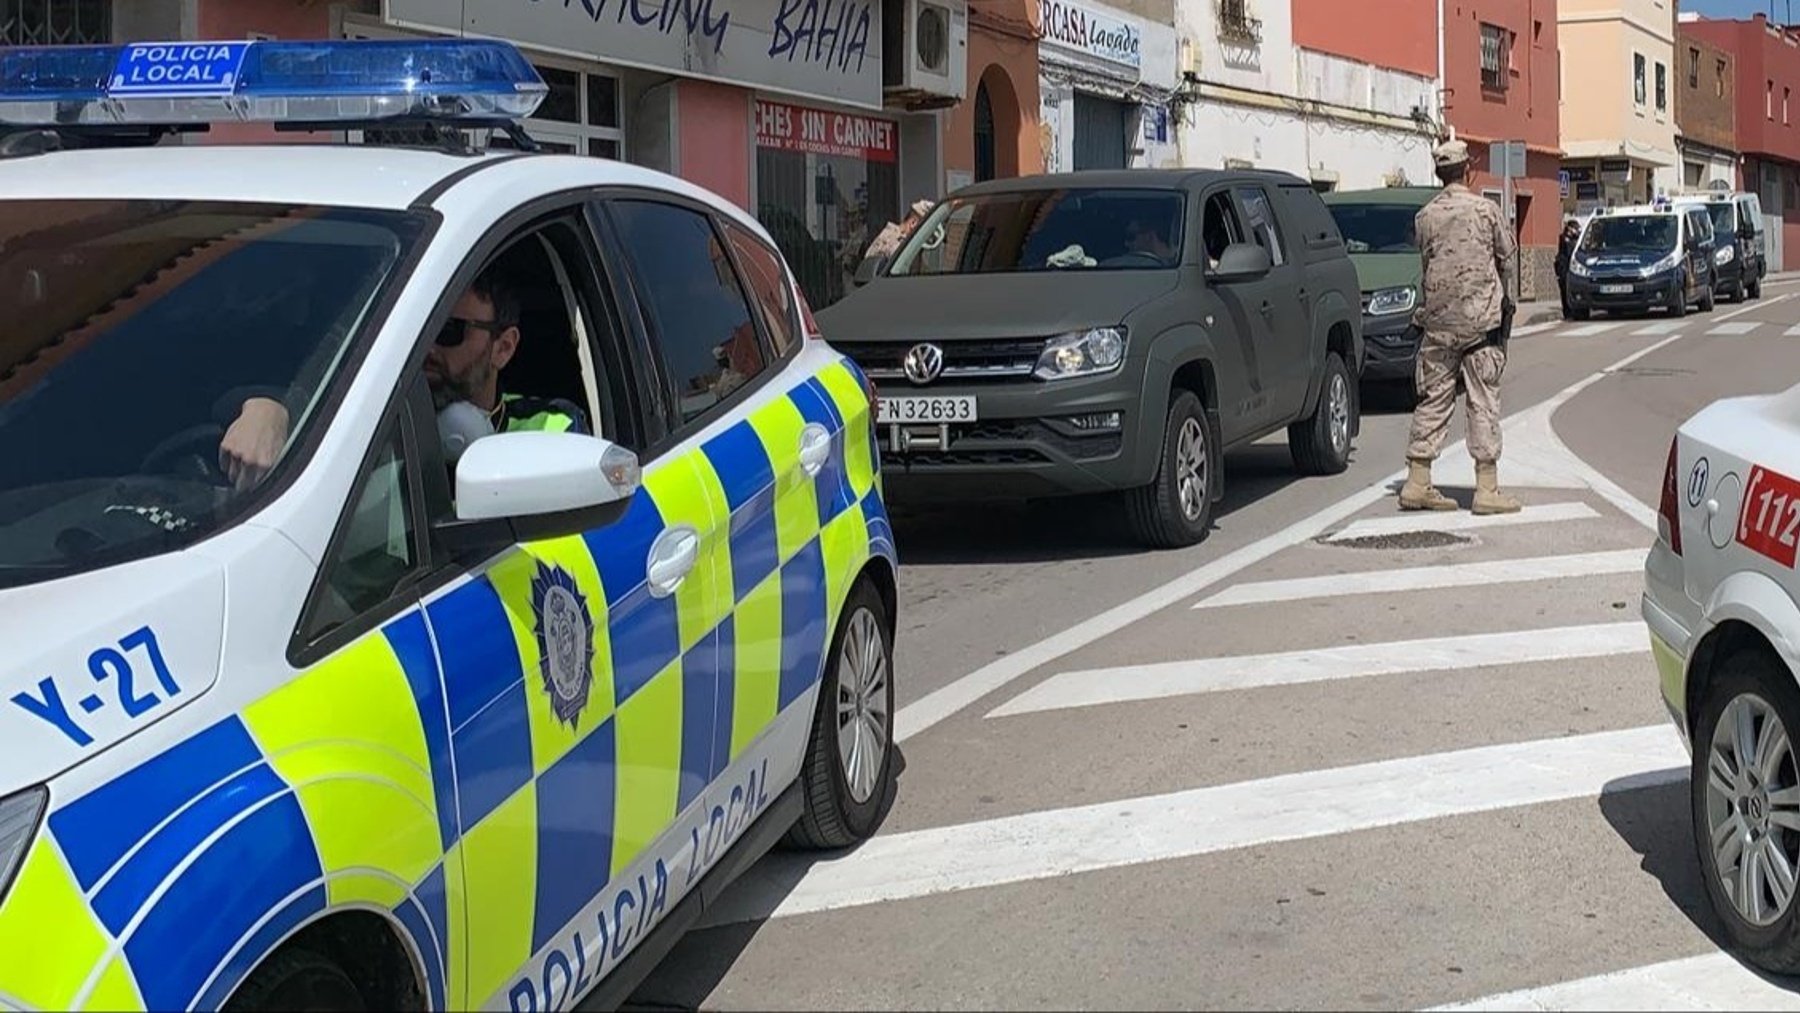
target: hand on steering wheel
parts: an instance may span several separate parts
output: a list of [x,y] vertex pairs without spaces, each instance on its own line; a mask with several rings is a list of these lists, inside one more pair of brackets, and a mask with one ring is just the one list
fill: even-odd
[[228,487],[234,484],[219,462],[219,446],[225,434],[223,427],[213,423],[205,423],[179,431],[161,441],[150,450],[138,467],[139,473],[147,475],[168,474],[197,479],[217,486]]

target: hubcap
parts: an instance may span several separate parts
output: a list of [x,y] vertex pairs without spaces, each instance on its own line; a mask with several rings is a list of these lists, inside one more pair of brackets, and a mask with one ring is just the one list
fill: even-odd
[[1738,914],[1753,925],[1766,927],[1782,917],[1792,904],[1796,889],[1796,862],[1800,855],[1800,779],[1789,735],[1772,706],[1755,694],[1742,694],[1728,704],[1715,727],[1707,764],[1706,809],[1716,877]]
[[1342,454],[1348,445],[1350,425],[1350,400],[1346,380],[1340,375],[1333,374],[1329,392],[1329,435],[1335,453]]
[[887,695],[889,672],[885,645],[873,613],[861,608],[852,617],[845,634],[838,668],[837,721],[839,756],[846,782],[855,803],[866,803],[876,791],[889,739],[889,719]]
[[1177,489],[1183,515],[1189,522],[1197,522],[1202,514],[1209,481],[1205,430],[1199,419],[1189,418],[1184,421],[1178,434],[1176,463]]

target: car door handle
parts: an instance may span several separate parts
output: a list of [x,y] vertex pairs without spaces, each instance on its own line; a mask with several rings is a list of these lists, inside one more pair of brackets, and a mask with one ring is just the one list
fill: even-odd
[[674,593],[696,564],[698,556],[699,534],[691,527],[677,527],[665,531],[653,544],[647,562],[647,581],[652,597],[664,598]]
[[822,469],[830,454],[831,438],[829,431],[820,423],[810,423],[803,429],[800,439],[799,457],[802,468],[809,477],[815,477]]
[[1265,299],[1261,304],[1260,309],[1262,314],[1269,317],[1273,311],[1273,303]]

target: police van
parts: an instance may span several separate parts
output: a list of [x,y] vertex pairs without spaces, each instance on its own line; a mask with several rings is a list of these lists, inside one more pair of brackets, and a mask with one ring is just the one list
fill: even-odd
[[[757,221],[707,190],[618,161],[535,153],[520,125],[548,90],[521,53],[492,40],[190,43],[0,51],[0,622],[0,1007],[58,1009],[555,1009],[618,1002],[730,881],[779,840],[811,849],[845,847],[873,835],[891,804],[897,559],[872,432],[874,387],[823,339],[784,259]],[[224,121],[409,142],[228,145],[156,143]]]
[[1709,190],[1676,194],[1671,201],[1678,208],[1699,208],[1708,215],[1717,237],[1715,259],[1720,296],[1734,302],[1760,298],[1763,279],[1767,273],[1765,229],[1758,194],[1742,191]]
[[1594,310],[1623,313],[1665,308],[1672,316],[1684,316],[1692,304],[1705,313],[1714,309],[1717,284],[1715,234],[1710,217],[1700,208],[1662,203],[1598,209],[1585,221],[1571,255],[1566,283],[1566,299],[1573,319],[1587,319]]

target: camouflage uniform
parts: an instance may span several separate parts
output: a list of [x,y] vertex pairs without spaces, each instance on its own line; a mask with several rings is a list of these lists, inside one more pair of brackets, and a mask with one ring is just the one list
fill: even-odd
[[[1503,298],[1513,285],[1515,241],[1496,204],[1460,183],[1452,183],[1416,213],[1415,229],[1423,267],[1422,295],[1413,321],[1425,331],[1417,356],[1415,379],[1418,397],[1408,446],[1409,477],[1399,496],[1404,509],[1455,509],[1457,505],[1431,486],[1430,470],[1449,427],[1459,388],[1467,393],[1467,447],[1476,464],[1477,490],[1474,507],[1476,513],[1513,512],[1520,506],[1498,492],[1496,463],[1501,453],[1499,385],[1506,359],[1503,347],[1484,343],[1487,332],[1501,323]],[[1467,162],[1466,145],[1452,140],[1433,152],[1439,166]]]

